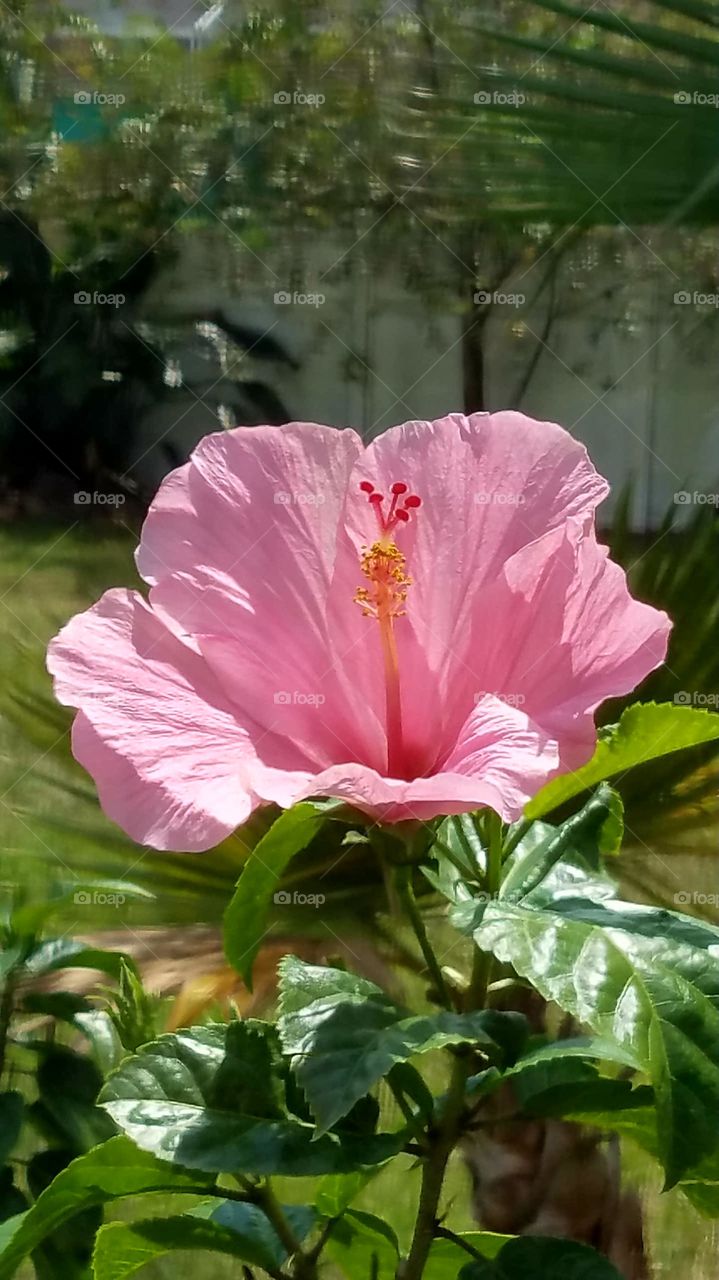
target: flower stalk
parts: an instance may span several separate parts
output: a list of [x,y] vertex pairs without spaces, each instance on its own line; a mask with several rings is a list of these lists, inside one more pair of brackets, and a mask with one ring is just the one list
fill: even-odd
[[[466,1114],[466,1086],[473,1067],[472,1052],[455,1050],[449,1086],[437,1124],[427,1135],[427,1153],[423,1169],[417,1217],[409,1253],[398,1269],[397,1280],[421,1280],[432,1244],[442,1231],[438,1215],[444,1180],[451,1155],[463,1131]],[[484,830],[487,846],[486,892],[492,897],[496,896],[501,885],[503,851],[501,818],[491,811],[487,811],[484,821]],[[488,1002],[492,970],[492,957],[475,946],[473,950],[472,975],[464,1005],[468,1012],[485,1008]],[[412,896],[411,902],[418,915],[417,905]],[[427,939],[427,947],[431,953],[431,945]]]
[[456,1006],[430,941],[415,896],[412,881],[412,867],[407,865],[397,866],[395,879],[399,904],[403,909],[415,935],[439,999],[446,1009],[452,1009]]

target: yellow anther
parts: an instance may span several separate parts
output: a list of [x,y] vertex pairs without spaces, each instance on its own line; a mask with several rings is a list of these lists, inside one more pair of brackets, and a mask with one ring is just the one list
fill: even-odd
[[402,616],[408,588],[411,584],[411,579],[405,572],[406,559],[392,541],[376,541],[369,547],[364,547],[360,562],[361,571],[369,585],[358,588],[354,597],[355,602],[361,605],[364,615],[383,621]]

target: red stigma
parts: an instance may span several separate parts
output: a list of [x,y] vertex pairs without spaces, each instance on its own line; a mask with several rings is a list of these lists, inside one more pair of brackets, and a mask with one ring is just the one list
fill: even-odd
[[385,499],[384,495],[375,490],[370,481],[362,481],[359,485],[360,491],[366,494],[369,502],[374,508],[382,537],[386,538],[399,523],[404,524],[409,522],[411,512],[417,510],[421,505],[421,500],[419,496],[408,493],[408,485],[403,482],[395,482],[390,486],[391,500],[389,508],[386,514],[382,509]]

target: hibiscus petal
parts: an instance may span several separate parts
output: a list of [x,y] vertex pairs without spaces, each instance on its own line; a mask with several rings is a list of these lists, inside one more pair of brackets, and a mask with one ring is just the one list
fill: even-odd
[[[548,777],[585,760],[594,745],[593,709],[603,698],[627,692],[664,657],[669,624],[663,614],[630,599],[624,576],[593,538],[593,510],[608,490],[581,446],[559,427],[508,413],[409,423],[388,432],[365,452],[356,434],[309,424],[240,429],[205,438],[188,464],[166,479],[146,520],[137,564],[152,587],[149,605],[130,592],[113,592],[66,627],[52,644],[49,659],[60,700],[80,709],[72,736],[75,754],[96,779],[105,811],[136,838],[162,848],[208,848],[243,822],[257,802],[287,805],[313,793],[340,796],[380,820],[424,819],[489,806],[511,821]],[[378,524],[363,479],[388,495],[399,480],[423,500],[393,533],[410,575],[405,613],[393,622],[398,661],[385,684],[388,638],[354,601],[362,578],[361,549],[378,538]],[[401,777],[388,777],[385,720],[397,712],[385,706],[399,680],[402,726],[393,763]]]
[[[140,573],[151,586],[175,572],[196,573],[200,565],[223,573],[243,590],[255,590],[261,578],[269,591],[277,571],[287,580],[290,598],[286,603],[312,622],[310,602],[325,593],[335,568],[338,526],[342,518],[350,473],[363,445],[356,433],[308,423],[290,423],[282,427],[241,428],[209,435],[199,443],[189,463],[172,473],[160,487],[143,526],[137,561]],[[309,601],[305,593],[308,586],[313,591]]]
[[671,624],[666,614],[631,597],[623,569],[608,559],[608,551],[580,521],[570,520],[563,529],[553,530],[506,561],[501,578],[490,588],[469,629],[464,660],[474,682],[491,692],[514,701],[561,743],[562,768],[576,768],[592,755],[596,741],[592,712],[605,699],[627,694],[665,660]]
[[456,715],[447,715],[448,700],[459,690],[467,713],[468,670],[465,665],[465,637],[491,583],[498,577],[507,558],[551,528],[563,526],[569,517],[587,517],[607,494],[608,485],[591,464],[585,448],[558,425],[534,421],[515,411],[494,414],[452,415],[436,422],[410,422],[389,430],[371,444],[358,463],[352,479],[353,500],[348,506],[348,531],[357,549],[377,536],[374,514],[358,484],[365,479],[387,496],[393,482],[404,482],[423,504],[396,532],[397,545],[405,556],[412,583],[406,602],[407,615],[396,628],[402,677],[404,730],[417,758],[430,762],[449,747],[458,727]]
[[255,804],[252,786],[254,752],[210,670],[166,629],[138,594],[113,589],[86,613],[74,617],[51,643],[47,660],[60,703],[82,709],[73,732],[73,749],[77,759],[95,779],[104,811],[136,840],[157,848],[194,851],[210,848],[246,820]]
[[383,777],[375,771],[358,765],[336,766],[312,780],[315,793],[343,798],[379,821],[390,822],[413,819],[428,821],[437,816],[461,813],[484,807],[491,807],[507,821],[513,821],[520,816],[526,802],[556,770],[559,758],[557,744],[521,710],[505,704],[499,699],[485,694],[472,709],[451,755],[434,775],[407,781]]
[[[381,761],[384,754],[381,667],[366,670],[359,682],[347,653],[359,658],[368,631],[352,598],[360,580],[358,556],[341,531],[350,475],[363,445],[354,432],[295,422],[284,427],[242,428],[209,436],[200,443],[190,463],[163,484],[144,525],[137,566],[152,586],[151,604],[176,632],[194,640],[216,671],[228,698],[259,727],[300,741],[320,768],[331,758]],[[267,760],[267,739],[261,753]]]

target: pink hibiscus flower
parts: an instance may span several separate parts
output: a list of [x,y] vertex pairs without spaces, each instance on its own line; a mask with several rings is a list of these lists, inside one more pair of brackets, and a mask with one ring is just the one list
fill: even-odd
[[234,430],[206,437],[186,464],[166,478],[146,518],[137,560],[150,597],[115,589],[64,627],[49,648],[49,666],[60,702],[78,709],[72,736],[74,755],[95,779],[104,811],[135,839],[161,849],[203,850],[229,835],[261,803],[287,806],[310,796],[340,797],[378,820],[426,819],[488,806],[510,821],[548,778],[586,762],[595,747],[594,708],[607,697],[627,693],[666,656],[668,617],[629,596],[624,575],[594,538],[593,512],[608,490],[581,446],[559,427],[507,412],[407,423],[386,432],[366,448],[355,432],[304,423]]

